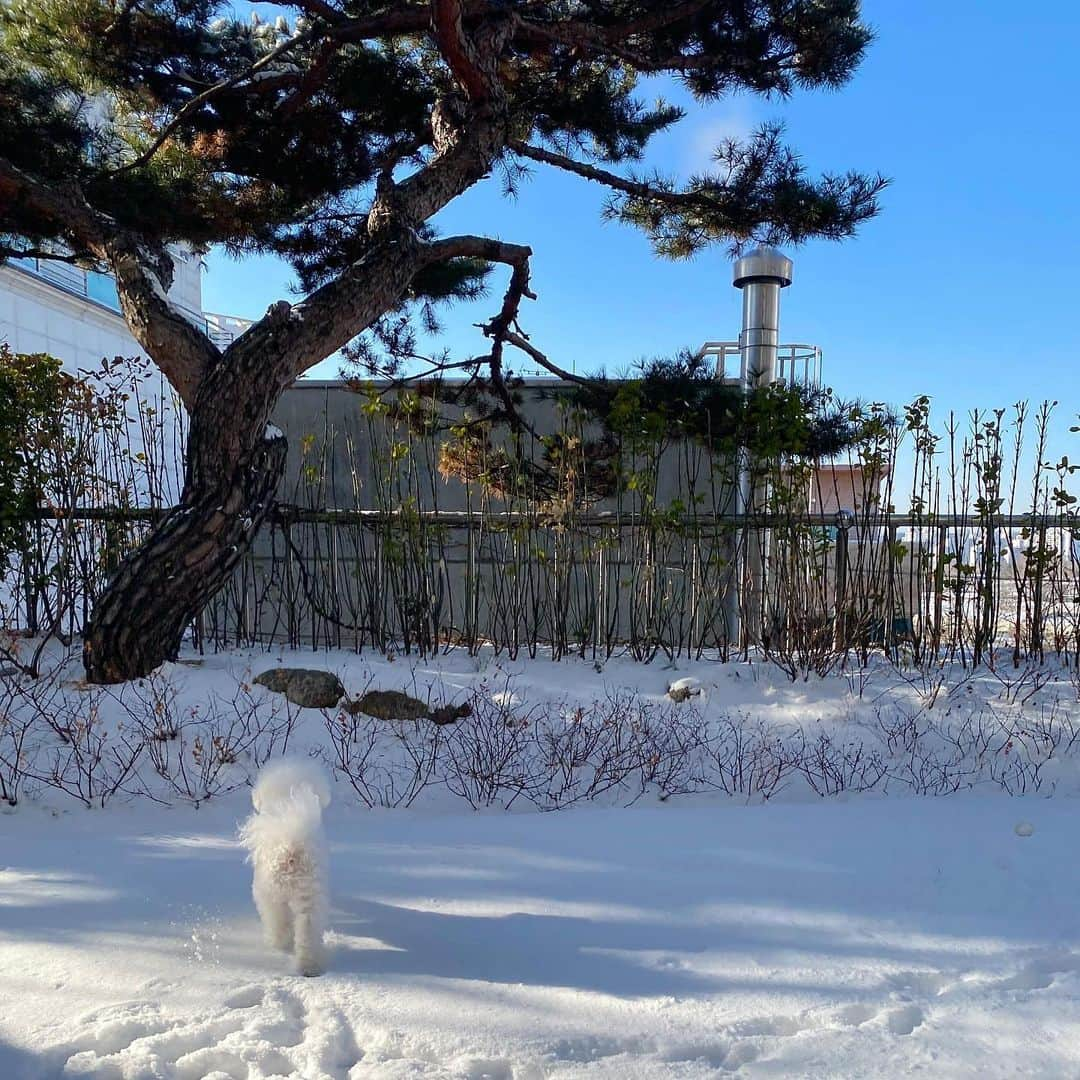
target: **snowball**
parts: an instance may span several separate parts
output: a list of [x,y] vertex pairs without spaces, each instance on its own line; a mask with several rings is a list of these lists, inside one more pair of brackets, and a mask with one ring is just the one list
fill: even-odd
[[1030,837],[1034,832],[1034,826],[1029,822],[1018,822],[1013,830],[1018,837]]

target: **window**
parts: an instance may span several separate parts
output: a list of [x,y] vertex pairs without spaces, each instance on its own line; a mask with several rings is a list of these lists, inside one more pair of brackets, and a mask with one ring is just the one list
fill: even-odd
[[112,276],[91,271],[86,273],[86,294],[90,299],[94,300],[115,311],[119,311],[120,307],[116,283]]

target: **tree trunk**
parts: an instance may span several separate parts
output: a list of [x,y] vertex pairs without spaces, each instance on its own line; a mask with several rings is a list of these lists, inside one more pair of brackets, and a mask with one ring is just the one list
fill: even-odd
[[110,684],[146,676],[163,662],[177,657],[184,632],[194,618],[226,583],[271,508],[284,467],[288,441],[278,432],[265,426],[281,389],[274,379],[261,379],[249,386],[224,372],[226,378],[208,379],[192,411],[184,491],[178,506],[157,524],[144,542],[126,558],[98,600],[84,634],[83,659],[88,682]]
[[[83,657],[87,680],[93,683],[114,683],[142,677],[177,655],[186,627],[225,584],[268,513],[284,468],[287,446],[283,435],[268,438],[266,424],[281,394],[297,376],[347,343],[402,300],[419,271],[432,262],[474,253],[459,238],[448,246],[423,241],[417,227],[485,174],[505,140],[505,111],[486,106],[483,117],[464,127],[447,126],[432,163],[394,187],[394,199],[376,199],[369,216],[369,242],[363,254],[342,273],[295,306],[282,301],[272,305],[265,316],[221,353],[173,313],[142,266],[143,253],[118,248],[109,255],[120,285],[128,323],[188,405],[191,414],[184,491],[179,504],[126,559],[99,598],[84,633]],[[503,258],[511,246],[468,238],[482,257]],[[528,256],[527,248],[513,247],[514,260]]]

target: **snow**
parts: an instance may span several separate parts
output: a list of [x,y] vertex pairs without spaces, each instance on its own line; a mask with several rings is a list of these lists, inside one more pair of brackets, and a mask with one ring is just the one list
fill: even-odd
[[[1080,922],[1074,773],[1063,764],[1052,797],[1010,797],[991,782],[943,799],[871,793],[820,799],[794,781],[769,802],[696,794],[660,802],[654,794],[549,813],[470,809],[444,791],[418,800],[413,809],[365,809],[342,781],[327,815],[332,886],[330,971],[318,979],[292,976],[285,957],[263,950],[235,828],[249,807],[243,786],[194,808],[163,790],[89,811],[47,789],[0,817],[0,1076],[7,1080],[69,1076],[136,1078],[415,1078],[536,1080],[742,1077],[1075,1076],[1080,1039]],[[945,672],[936,690],[919,674],[881,666],[868,673],[791,683],[763,664],[681,663],[678,671],[621,660],[515,661],[453,653],[433,661],[313,653],[228,654],[171,666],[168,682],[181,705],[235,693],[236,681],[277,662],[337,670],[351,694],[373,686],[450,699],[483,692],[518,710],[555,708],[610,692],[674,710],[745,714],[770,727],[870,733],[868,718],[887,711],[1013,717],[1076,709],[1076,689],[1063,673],[1031,695],[992,673]],[[299,712],[290,751],[326,746],[326,726],[320,710]],[[680,678],[703,692],[675,707],[665,694]],[[87,694],[71,677],[64,692]]]
[[264,439],[270,441],[284,438],[284,433],[280,428],[272,424],[267,424],[264,433]]
[[139,247],[140,264],[145,268],[144,276],[156,298],[171,311],[173,306],[166,290],[156,272],[147,268],[154,265],[156,260],[153,255],[147,248]]
[[697,694],[701,693],[701,680],[688,676],[685,678],[677,678],[667,688],[667,692],[672,693],[681,690],[685,690],[692,697],[697,697]]

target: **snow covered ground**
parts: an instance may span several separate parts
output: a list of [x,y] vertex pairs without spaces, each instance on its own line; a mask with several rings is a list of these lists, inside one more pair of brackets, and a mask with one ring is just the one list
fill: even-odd
[[[342,780],[327,819],[332,861],[331,969],[310,980],[291,975],[285,958],[264,952],[235,831],[248,806],[243,787],[196,807],[117,796],[103,809],[86,809],[44,786],[0,820],[0,1077],[240,1078],[443,1078],[511,1080],[571,1078],[1080,1076],[1080,901],[1074,772],[1065,751],[1036,796],[1010,797],[990,781],[943,799],[869,793],[820,799],[795,778],[766,803],[705,793],[662,801],[648,791],[628,806],[584,803],[557,813],[469,809],[459,798],[420,799],[413,809],[366,809]],[[1066,678],[1018,689],[994,676],[950,673],[943,682],[881,668],[870,676],[790,683],[760,665],[682,664],[677,672],[652,665],[501,661],[452,655],[435,663],[305,654],[282,660],[337,670],[352,694],[369,684],[450,699],[481,690],[520,709],[609,693],[660,704],[669,683],[687,677],[696,693],[678,707],[716,716],[733,711],[765,724],[873,734],[882,715],[990,715],[1017,723],[1073,717],[1077,692]],[[275,662],[275,656],[234,654],[169,673],[178,702],[198,701]],[[326,722],[319,710],[299,714],[289,749],[326,748]]]

